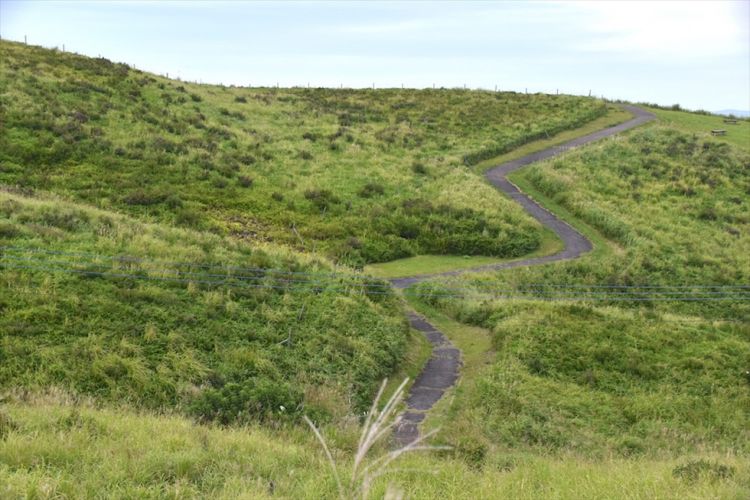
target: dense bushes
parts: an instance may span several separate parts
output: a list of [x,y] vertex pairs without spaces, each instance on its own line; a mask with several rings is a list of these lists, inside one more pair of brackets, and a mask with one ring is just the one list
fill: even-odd
[[383,195],[385,191],[384,187],[380,184],[371,182],[366,184],[360,189],[358,193],[360,197],[365,198],[372,198],[378,196]]
[[309,189],[304,192],[304,197],[308,200],[312,202],[312,204],[320,210],[324,210],[328,208],[332,205],[340,203],[342,201],[328,189]]
[[263,420],[269,418],[276,420],[287,416],[293,418],[302,412],[303,393],[298,389],[293,389],[290,385],[280,381],[274,381],[262,378],[245,380],[241,383],[229,383],[220,388],[206,388],[194,399],[190,402],[189,409],[190,413],[204,421],[213,421],[224,424],[246,421]]
[[352,264],[361,264],[369,262],[382,262],[419,254],[452,255],[483,255],[509,257],[522,255],[538,248],[540,241],[537,234],[490,218],[480,212],[468,208],[458,209],[448,205],[436,205],[425,199],[414,198],[404,200],[398,205],[386,205],[387,216],[381,216],[379,210],[375,210],[369,218],[366,226],[352,229],[359,245],[346,247],[344,260]]

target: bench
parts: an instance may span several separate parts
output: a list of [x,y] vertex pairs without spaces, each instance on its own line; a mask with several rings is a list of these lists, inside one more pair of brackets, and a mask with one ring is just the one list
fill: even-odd
[[714,136],[725,136],[726,134],[726,130],[711,130],[711,134]]
[[724,119],[723,121],[724,123],[737,125],[738,123],[737,119]]

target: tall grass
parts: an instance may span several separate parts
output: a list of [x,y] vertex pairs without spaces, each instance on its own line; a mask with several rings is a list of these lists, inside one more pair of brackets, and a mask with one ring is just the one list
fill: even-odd
[[[365,499],[369,497],[374,481],[388,473],[390,465],[404,454],[416,451],[450,449],[446,446],[430,446],[422,444],[438,432],[437,428],[420,436],[410,443],[380,455],[379,457],[371,458],[371,451],[399,425],[400,417],[396,414],[404,397],[404,391],[409,379],[405,378],[383,407],[379,410],[380,400],[387,385],[387,379],[383,381],[366,416],[357,447],[354,454],[350,474],[342,479],[339,465],[334,459],[320,431],[308,417],[304,417],[305,421],[314,433],[326,455],[338,488],[340,499]],[[398,490],[390,489],[387,497],[401,498],[402,494]]]

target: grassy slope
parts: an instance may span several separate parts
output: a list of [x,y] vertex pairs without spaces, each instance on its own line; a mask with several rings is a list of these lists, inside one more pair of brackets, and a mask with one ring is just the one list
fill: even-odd
[[[750,398],[746,371],[750,358],[747,305],[735,303],[565,304],[487,299],[478,291],[465,300],[429,299],[425,301],[464,322],[485,328],[497,356],[477,377],[464,381],[440,421],[447,430],[443,437],[480,465],[516,451],[589,458],[615,456],[673,460],[691,454],[716,452],[745,456],[750,438]],[[748,283],[748,224],[746,150],[703,134],[695,136],[689,126],[680,127],[678,118],[668,125],[653,125],[518,172],[512,179],[526,191],[588,235],[595,242],[595,251],[577,261],[454,280],[449,286],[472,287],[476,283],[505,287],[531,283]],[[440,290],[439,284],[424,286],[421,291]],[[750,484],[743,475],[745,492]],[[457,327],[443,325],[449,333]]]
[[502,163],[510,161],[538,151],[559,145],[578,137],[606,128],[622,123],[633,117],[630,113],[616,105],[608,105],[606,114],[582,126],[575,129],[563,131],[557,134],[547,138],[537,140],[514,149],[504,154],[483,161],[474,166],[475,171],[481,173],[489,169]]
[[[381,263],[372,264],[365,267],[365,271],[369,274],[384,278],[390,278],[442,272],[457,269],[463,269],[485,265],[506,262],[513,259],[503,259],[477,256],[425,255],[419,255]],[[480,173],[500,164],[534,152],[558,145],[577,137],[621,123],[632,117],[631,114],[617,106],[609,105],[605,115],[593,120],[582,126],[571,130],[566,130],[552,136],[530,142],[509,152],[480,162],[472,167],[475,172]],[[543,227],[541,243],[535,251],[522,257],[527,258],[552,254],[562,250],[562,241],[552,232]]]
[[[421,469],[432,473],[400,472],[388,477],[415,498],[432,498],[439,494],[459,498],[496,497],[533,498],[552,496],[563,498],[641,497],[684,498],[743,498],[750,489],[747,460],[736,457],[721,444],[734,432],[736,442],[743,443],[742,414],[724,420],[718,411],[728,410],[726,388],[713,393],[720,410],[705,412],[705,396],[699,394],[686,402],[674,397],[674,387],[668,388],[669,404],[695,404],[685,411],[720,423],[711,436],[700,436],[691,429],[678,429],[678,440],[666,433],[652,447],[649,433],[668,429],[680,406],[666,414],[653,394],[640,396],[644,406],[633,406],[634,393],[624,394],[617,408],[632,408],[630,415],[641,427],[615,429],[622,440],[612,439],[608,400],[616,396],[599,395],[594,403],[587,402],[585,390],[571,390],[578,382],[575,367],[562,366],[556,374],[533,377],[518,360],[498,378],[498,369],[507,363],[487,365],[486,353],[492,339],[497,350],[499,334],[454,324],[440,316],[436,320],[465,350],[466,373],[476,373],[475,380],[463,379],[452,408],[443,408],[443,438],[457,446],[454,454],[442,457],[415,457],[402,462],[399,467]],[[93,410],[84,406],[74,410],[67,403],[23,401],[12,397],[3,410],[13,421],[0,432],[0,477],[8,496],[34,495],[46,497],[56,494],[83,495],[96,490],[113,496],[262,497],[273,480],[276,494],[288,497],[318,497],[333,494],[333,481],[310,436],[288,426],[273,434],[259,428],[223,429],[198,426],[179,417],[135,415],[122,408]],[[587,331],[592,320],[606,319],[599,327],[618,331],[628,324],[628,343],[636,336],[637,345],[675,326],[649,314],[640,323],[621,320],[629,311],[578,311],[573,308],[531,304],[525,309],[509,311],[524,328],[508,327],[503,342],[511,342],[516,331],[537,331],[542,335],[561,320],[568,322],[562,331],[583,332],[580,314],[585,314]],[[39,232],[59,247],[72,238],[89,247],[100,215],[88,209],[90,222],[76,231],[62,231],[59,224],[76,226],[75,217],[56,215],[24,218],[23,238],[36,238]],[[122,241],[99,241],[103,251],[135,253],[139,240],[130,248],[120,246],[135,234],[150,242],[149,228],[183,242],[192,238],[224,241],[217,237],[148,226],[114,216]],[[345,462],[355,441],[351,430],[327,427],[336,455]],[[734,335],[726,326],[702,321],[691,330],[679,329],[685,335],[715,326],[720,329],[706,337]],[[520,422],[522,427],[499,428],[500,435],[521,437],[498,447],[493,422]],[[556,342],[539,342],[526,352],[547,353],[557,366],[561,353],[547,350]],[[195,259],[205,255],[205,243],[177,255],[181,259]],[[657,424],[649,426],[639,411],[658,408]],[[713,374],[692,381],[691,391],[711,384]],[[475,307],[462,319],[480,323],[483,313]],[[54,202],[52,214],[72,212],[74,206]],[[720,375],[730,371],[717,358],[709,368]],[[581,407],[591,410],[585,433],[581,428]],[[676,443],[685,448],[679,452],[656,452],[653,448],[664,445],[667,451]],[[509,397],[516,397],[513,415],[503,411]],[[657,351],[643,351],[635,361],[650,362],[643,354],[660,355],[661,345]],[[162,239],[144,246],[152,251],[164,249]],[[327,269],[324,263],[302,262],[313,269]],[[500,389],[506,380],[521,393]],[[575,442],[587,436],[577,448],[564,441],[572,437]],[[23,205],[24,200],[15,195],[7,195]],[[640,328],[653,326],[640,338]],[[487,401],[505,403],[486,408]],[[501,311],[488,303],[484,310]],[[692,418],[676,415],[683,424]],[[647,434],[630,439],[633,431]],[[236,260],[229,248],[228,263]],[[695,360],[684,366],[694,371]],[[45,204],[31,200],[26,205]],[[556,383],[554,377],[569,377]],[[382,493],[383,482],[375,488]]]
[[108,62],[5,42],[0,42],[0,96],[5,113],[5,126],[0,139],[0,182],[63,193],[83,201],[149,219],[221,232],[253,240],[271,240],[325,253],[355,265],[423,253],[514,257],[535,249],[539,245],[540,226],[465,168],[462,159],[472,153],[488,154],[595,119],[607,110],[600,101],[573,97],[442,90],[358,90],[229,88],[176,82]]
[[726,136],[716,136],[715,140],[729,143],[735,146],[746,149],[750,149],[750,120],[744,120],[740,119],[737,124],[730,124],[724,123],[725,117],[712,115],[674,111],[656,108],[649,109],[658,116],[661,122],[687,132],[695,133],[707,139],[711,137],[709,134],[711,130],[726,130]]
[[[711,321],[717,311],[660,309],[653,314],[610,306],[598,308],[527,304],[519,307],[487,302],[455,304],[445,309],[465,321],[488,327],[490,332],[437,319],[466,351],[467,372],[477,373],[475,381],[465,380],[456,395],[459,405],[442,409],[445,426],[444,438],[457,446],[452,456],[408,459],[402,466],[421,468],[435,474],[400,473],[393,479],[415,497],[601,498],[605,497],[744,497],[750,489],[748,462],[732,455],[746,444],[746,415],[736,408],[748,399],[732,375],[743,368],[736,352],[746,350],[747,332],[744,326]],[[358,363],[373,368],[366,358],[393,349],[392,339],[403,339],[402,326],[386,319],[397,307],[388,299],[378,302],[355,293],[332,306],[327,294],[307,304],[302,329],[310,328],[311,344],[299,343],[288,373],[274,374],[269,365],[289,356],[269,341],[284,338],[300,304],[295,294],[264,294],[262,299],[195,288],[42,275],[3,269],[3,311],[14,311],[13,334],[3,325],[3,347],[24,345],[30,333],[45,341],[44,353],[68,348],[66,335],[132,322],[132,308],[113,307],[111,291],[119,289],[145,313],[129,336],[88,335],[94,353],[133,358],[102,374],[118,380],[104,384],[115,400],[143,397],[143,390],[132,383],[151,382],[140,368],[154,361],[149,345],[172,346],[180,351],[169,359],[185,363],[153,372],[154,378],[187,393],[204,368],[182,354],[229,369],[235,361],[245,366],[247,349],[237,344],[220,353],[203,352],[191,345],[206,333],[190,326],[174,335],[150,327],[179,311],[207,315],[200,327],[221,338],[227,312],[241,336],[247,323],[260,320],[261,338],[250,347],[259,374],[273,381],[309,382],[293,373],[316,373],[330,382],[326,391],[303,391],[319,415],[345,413],[347,406],[334,380],[374,380],[381,372],[352,373]],[[273,481],[277,494],[289,497],[320,497],[333,493],[333,481],[311,437],[288,425],[274,433],[257,428],[223,429],[196,424],[176,416],[157,416],[118,409],[71,408],[70,402],[27,401],[22,394],[0,408],[11,420],[0,417],[0,491],[10,497],[106,494],[112,496],[262,497]],[[260,251],[214,235],[161,227],[57,200],[39,201],[3,192],[0,244],[21,242],[60,249],[101,251],[229,265],[236,263],[308,271],[329,271],[331,265],[268,246]],[[83,200],[108,192],[102,203],[150,219],[170,221],[182,215],[181,223],[251,236],[273,234],[274,226],[243,231],[248,221],[232,219],[240,189],[216,198],[223,182],[209,171],[211,187],[150,205],[124,204],[107,185],[73,186],[46,167],[37,180],[21,178],[21,184],[62,190]],[[630,246],[611,242],[589,255],[582,268],[570,263],[551,267],[555,271],[514,271],[511,281],[578,276],[592,271],[597,278],[619,272]],[[371,346],[355,363],[347,357],[320,362],[321,345],[354,354],[350,340],[334,334],[344,329],[360,339],[356,347]],[[328,427],[337,456],[346,461],[353,445],[351,430]],[[231,115],[235,90],[186,86],[190,92],[201,92],[204,105],[221,96]],[[48,355],[53,369],[39,371],[38,386],[70,378],[56,356]],[[703,457],[734,468],[726,479],[716,466],[694,466],[703,473],[680,472],[680,466]],[[600,362],[602,338],[612,342],[600,372],[582,373],[578,361]],[[556,351],[561,332],[574,332],[563,339],[584,353],[580,359],[566,359],[569,350]],[[65,164],[82,182],[101,166]],[[19,164],[5,157],[0,175],[15,183]],[[664,354],[664,332],[674,330],[684,341]],[[511,353],[502,362],[486,366],[486,349]],[[275,107],[273,91],[261,90],[257,99]],[[91,299],[116,316],[91,313]],[[418,346],[408,356],[417,366],[425,354]],[[601,268],[589,260],[602,253],[609,258]],[[316,334],[321,325],[332,327],[333,338]],[[159,271],[144,265],[138,272],[158,276]],[[50,142],[46,154],[66,149]],[[628,357],[619,357],[620,343],[626,343]],[[317,215],[288,208],[308,220]],[[705,340],[696,346],[689,340],[701,333]],[[659,391],[673,399],[666,403],[657,399]],[[592,328],[594,339],[576,334]],[[44,328],[56,323],[59,337]],[[381,325],[371,337],[366,325]],[[718,269],[704,262],[707,275]],[[735,259],[737,243],[726,254]],[[675,327],[674,319],[693,322]],[[262,182],[254,178],[252,193]],[[40,289],[53,307],[41,300]],[[281,216],[273,224],[289,222]]]
[[[3,414],[7,428],[0,427],[0,494],[5,498],[105,497],[110,498],[332,498],[336,496],[335,484],[322,454],[310,435],[251,427],[228,429],[199,425],[176,416],[158,416],[124,410],[75,405],[49,396],[41,399],[7,405]],[[748,493],[748,463],[730,456],[709,456],[705,466],[691,456],[680,460],[627,460],[612,458],[593,461],[572,457],[554,458],[512,453],[478,469],[459,457],[414,456],[399,463],[400,471],[382,478],[373,488],[373,498],[381,497],[388,482],[404,490],[409,498],[505,498],[536,499],[544,496],[565,499],[632,498],[742,498]],[[334,456],[344,465],[348,464],[347,439],[332,439]],[[715,468],[718,462],[730,469]]]
[[[52,198],[40,200],[0,191],[0,246],[117,255],[148,259],[147,263],[69,255],[50,255],[6,250],[0,256],[0,386],[3,390],[54,386],[106,400],[127,401],[138,406],[190,408],[200,416],[229,421],[239,418],[282,418],[279,405],[294,415],[303,411],[323,417],[346,415],[354,407],[367,403],[376,384],[394,368],[403,355],[409,336],[395,296],[363,293],[361,287],[344,282],[364,283],[363,279],[339,269],[349,279],[337,283],[318,276],[336,269],[326,262],[268,245],[250,247],[246,243],[210,234],[143,223],[127,217]],[[293,275],[293,279],[317,280],[318,292],[301,291],[308,283],[285,283],[289,277],[230,270],[235,267],[284,270],[315,275]],[[150,279],[110,278],[49,271],[55,267],[141,276]],[[164,281],[176,268],[187,274],[185,281]],[[209,279],[229,280],[219,286],[201,283]],[[239,281],[241,275],[261,277],[259,281]],[[168,262],[191,262],[188,266],[176,266]],[[283,341],[292,335],[291,347]]]

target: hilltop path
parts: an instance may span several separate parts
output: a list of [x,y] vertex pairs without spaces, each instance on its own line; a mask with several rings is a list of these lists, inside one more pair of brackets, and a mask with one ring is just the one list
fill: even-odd
[[[623,105],[634,117],[626,122],[573,139],[560,145],[548,148],[496,166],[485,173],[485,177],[489,183],[515,200],[532,216],[545,226],[553,230],[563,242],[563,249],[555,254],[503,263],[486,265],[474,268],[391,279],[391,284],[398,289],[403,289],[413,284],[432,278],[505,269],[516,267],[540,265],[551,262],[575,259],[593,248],[592,243],[574,228],[554,215],[522,192],[507,178],[508,174],[532,163],[553,157],[573,148],[626,131],[655,119],[653,114],[637,106]],[[423,333],[432,344],[432,356],[415,380],[406,401],[407,410],[402,414],[402,423],[395,429],[394,437],[399,444],[408,444],[419,436],[418,424],[425,418],[425,414],[458,379],[461,362],[459,350],[438,330],[425,319],[410,312],[408,317],[411,327]]]

